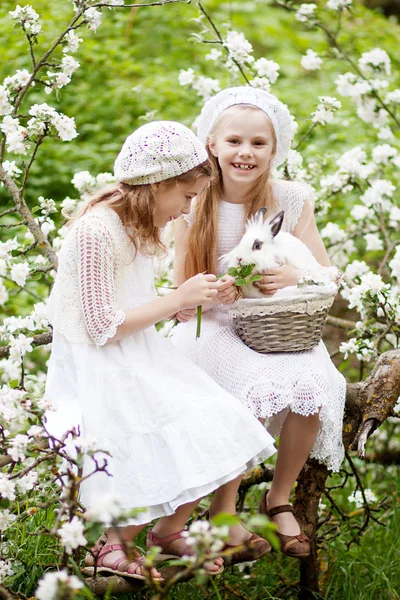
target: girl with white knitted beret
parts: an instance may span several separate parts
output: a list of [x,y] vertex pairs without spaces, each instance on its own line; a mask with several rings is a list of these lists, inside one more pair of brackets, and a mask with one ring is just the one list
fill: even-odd
[[[209,180],[210,167],[205,147],[191,131],[179,123],[160,121],[144,125],[127,138],[115,163],[116,184],[101,190],[86,202],[70,220],[69,230],[60,253],[58,274],[48,303],[48,315],[53,328],[53,342],[47,381],[47,394],[55,402],[55,410],[48,413],[48,430],[58,437],[68,428],[80,426],[84,436],[95,440],[99,448],[109,452],[106,468],[83,480],[81,492],[81,503],[90,510],[100,498],[117,497],[123,510],[144,509],[123,526],[109,529],[106,544],[97,556],[97,571],[144,579],[143,558],[134,546],[128,557],[125,551],[140,530],[153,519],[160,518],[148,535],[147,546],[159,545],[164,552],[175,558],[189,552],[182,529],[199,499],[226,483],[234,481],[250,467],[274,453],[273,439],[246,407],[230,396],[156,331],[154,324],[179,312],[212,300],[223,285],[213,275],[197,274],[166,296],[158,298],[154,288],[152,257],[163,249],[160,233],[168,222],[188,213],[192,198],[203,191]],[[270,550],[270,543],[256,535],[251,542],[261,556]],[[222,572],[223,558],[205,563],[209,575]],[[88,457],[84,464],[84,477],[94,470],[94,462]],[[159,572],[153,568],[153,577],[160,578]]]
[[[177,318],[182,322],[173,331],[173,341],[182,351],[216,380],[224,389],[243,402],[275,434],[281,433],[274,478],[268,495],[262,499],[261,512],[267,513],[277,525],[282,551],[291,556],[301,558],[309,554],[310,546],[293,515],[288,496],[309,454],[337,472],[343,459],[342,426],[345,397],[345,380],[333,365],[323,343],[309,351],[300,352],[260,354],[247,347],[235,333],[230,315],[225,305],[235,301],[236,291],[232,278],[230,287],[225,277],[226,287],[213,300],[203,306],[204,312],[201,337],[195,340],[195,321],[191,310],[181,312]],[[176,281],[180,284],[197,272],[224,273],[224,265],[217,260],[236,247],[244,233],[246,219],[265,206],[270,215],[284,210],[283,229],[300,238],[310,249],[323,270],[331,264],[317,228],[308,190],[296,182],[271,179],[271,170],[284,162],[288,154],[293,133],[293,121],[286,106],[268,92],[247,85],[223,90],[205,103],[198,120],[198,135],[207,146],[214,171],[211,185],[194,201],[189,215],[177,224],[176,257]],[[285,264],[279,268],[269,270],[262,280],[254,284],[266,295],[273,295],[277,290],[297,283],[302,273],[290,265]],[[234,487],[232,483],[217,492],[210,512],[234,510]],[[246,530],[237,527],[235,542],[239,542],[247,536]]]

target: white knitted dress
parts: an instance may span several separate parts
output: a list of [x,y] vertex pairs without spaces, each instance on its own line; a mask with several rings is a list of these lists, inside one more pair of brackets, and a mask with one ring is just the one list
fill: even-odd
[[[107,459],[109,475],[100,472],[83,482],[81,499],[86,508],[107,493],[117,495],[124,509],[147,507],[134,522],[143,523],[174,512],[178,506],[202,497],[275,453],[273,439],[247,409],[223,390],[203,371],[186,358],[167,340],[158,334],[154,326],[112,343],[106,343],[125,318],[125,310],[155,300],[152,260],[139,254],[134,258],[133,247],[118,216],[111,208],[99,207],[90,210],[73,224],[61,249],[58,274],[49,300],[48,311],[54,332],[51,358],[49,364],[46,393],[55,402],[56,410],[48,413],[48,428],[53,435],[60,435],[70,427],[80,425],[85,437],[96,440],[99,447],[112,453]],[[94,463],[89,458],[85,465],[85,473],[93,470]]]
[[[195,339],[196,319],[177,325],[172,331],[172,341],[188,357],[215,379],[222,387],[249,407],[258,418],[268,418],[269,431],[274,435],[278,434],[288,409],[303,415],[310,415],[320,410],[320,431],[311,455],[334,471],[338,470],[343,459],[342,426],[345,398],[345,380],[332,363],[323,341],[313,350],[293,353],[280,353],[260,354],[247,347],[234,332],[229,312],[223,305],[203,314],[200,339]],[[244,232],[245,215],[243,205],[221,201],[218,228],[218,257],[236,247]],[[305,188],[292,182],[276,181],[274,185],[274,193],[279,209],[285,210],[284,230],[292,232],[300,216],[307,194]],[[194,217],[193,208],[188,219],[189,226]]]

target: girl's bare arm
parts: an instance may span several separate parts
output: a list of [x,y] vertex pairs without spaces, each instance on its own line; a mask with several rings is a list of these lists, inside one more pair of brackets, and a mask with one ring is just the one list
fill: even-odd
[[331,263],[320,234],[317,227],[314,212],[314,208],[311,202],[305,201],[301,215],[294,229],[293,234],[303,242],[311,251],[321,266],[330,266]]

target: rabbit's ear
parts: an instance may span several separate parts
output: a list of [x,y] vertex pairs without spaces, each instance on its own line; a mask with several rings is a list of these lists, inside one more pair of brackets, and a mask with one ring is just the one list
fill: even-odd
[[271,230],[272,237],[274,237],[278,234],[281,229],[283,223],[284,215],[284,211],[282,210],[269,221],[268,224]]
[[267,209],[266,207],[262,207],[256,212],[255,217],[255,219],[256,221],[261,223],[261,225],[264,221],[265,215],[267,211]]

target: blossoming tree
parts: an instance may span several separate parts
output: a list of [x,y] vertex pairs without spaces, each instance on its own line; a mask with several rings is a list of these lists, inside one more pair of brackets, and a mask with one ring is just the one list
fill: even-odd
[[[37,41],[43,30],[40,16],[31,5],[14,7],[9,16],[25,37],[31,61],[31,69],[23,68],[6,77],[0,87],[0,177],[5,206],[0,213],[0,303],[6,314],[0,326],[0,434],[1,451],[0,462],[0,529],[4,534],[0,562],[0,584],[24,579],[23,547],[17,541],[21,522],[57,554],[60,571],[46,573],[40,582],[30,580],[25,589],[31,594],[35,589],[38,600],[48,600],[64,593],[82,594],[83,581],[66,568],[78,558],[79,549],[93,543],[103,527],[123,517],[116,498],[102,498],[90,514],[84,513],[77,499],[84,454],[93,456],[93,472],[107,469],[107,457],[92,440],[77,439],[72,431],[59,440],[49,437],[43,418],[45,410],[51,408],[51,399],[42,397],[51,332],[46,318],[45,301],[57,267],[57,254],[65,234],[58,211],[75,207],[77,199],[39,197],[33,202],[26,200],[31,173],[46,137],[72,143],[78,134],[74,120],[47,103],[72,82],[80,63],[74,58],[83,40],[83,29],[98,30],[105,9],[121,10],[137,6],[121,0],[77,0],[71,3],[71,19],[42,55],[37,54]],[[376,365],[366,381],[349,386],[348,405],[344,438],[348,448],[357,434],[361,451],[368,435],[390,415],[399,393],[400,259],[400,209],[396,200],[396,183],[400,162],[396,139],[399,123],[400,90],[395,87],[390,56],[380,47],[359,54],[346,50],[340,34],[352,20],[353,0],[329,0],[318,5],[274,1],[276,8],[293,14],[293,25],[323,36],[322,50],[307,49],[297,62],[305,77],[317,78],[327,62],[335,61],[340,71],[335,79],[336,95],[320,95],[308,117],[299,120],[295,145],[284,168],[275,175],[302,182],[313,192],[322,233],[334,263],[344,271],[345,279],[341,292],[343,304],[351,310],[347,318],[331,317],[329,323],[347,334],[335,353],[359,369],[360,379]],[[244,83],[267,90],[279,82],[281,66],[269,57],[255,58],[252,44],[243,33],[229,26],[219,27],[199,1],[194,39],[204,51],[202,66],[183,68],[176,75],[183,93],[202,101],[229,84]],[[314,462],[308,464],[300,477],[295,506],[309,533],[316,533],[319,501],[324,490],[328,503],[322,511],[323,520],[338,509],[332,493],[325,486],[328,473]],[[363,143],[353,146],[351,137],[335,152],[318,153],[314,141],[339,124],[346,130],[367,127]],[[351,498],[363,509],[364,529],[373,517],[369,503],[376,501],[357,474],[351,454],[347,454],[350,468],[357,482]],[[109,173],[92,174],[82,170],[71,179],[81,199],[113,178]],[[310,560],[303,563],[301,581],[307,589],[319,590],[315,543]],[[224,530],[212,531],[206,527],[192,530],[193,545],[198,544],[200,554],[214,537],[223,537]],[[174,248],[158,267],[159,283],[169,286]],[[269,469],[251,475],[242,489],[271,477]],[[141,6],[176,3],[181,0],[166,0]],[[379,444],[384,446],[387,440],[381,429]],[[40,102],[30,101],[33,88],[35,98],[42,95]],[[126,582],[117,582],[121,589],[130,590]],[[167,334],[172,323],[166,323],[162,330]],[[99,582],[91,587],[104,592]],[[24,296],[23,313],[18,300]],[[337,223],[332,215],[342,215]]]

